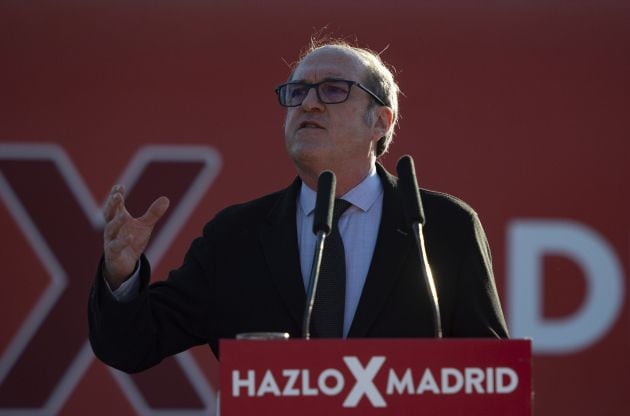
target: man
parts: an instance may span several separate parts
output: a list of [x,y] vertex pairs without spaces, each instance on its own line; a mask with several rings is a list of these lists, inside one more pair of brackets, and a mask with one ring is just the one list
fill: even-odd
[[[366,337],[430,337],[433,333],[431,305],[419,271],[418,254],[410,228],[405,222],[397,180],[375,162],[387,149],[397,120],[397,88],[392,75],[376,54],[344,44],[329,44],[311,49],[297,64],[288,82],[277,89],[281,105],[288,107],[285,124],[285,144],[299,176],[288,188],[247,203],[226,208],[205,226],[203,235],[193,242],[180,268],[171,272],[167,280],[149,285],[149,264],[142,255],[153,227],[169,206],[165,197],[157,199],[140,219],[131,217],[124,207],[124,188],[115,186],[105,207],[104,257],[90,296],[89,309],[90,339],[96,355],[111,366],[130,372],[145,370],[165,357],[206,342],[218,356],[218,339],[234,337],[237,333],[260,331],[288,332],[299,338],[315,238],[311,231],[317,178],[324,169],[336,172],[338,197],[351,203],[340,219],[338,227],[345,252],[345,271],[337,278],[345,280],[335,336],[322,330],[321,336]],[[463,202],[444,194],[421,191],[426,215],[425,238],[429,259],[437,284],[444,336],[456,337],[508,337],[495,287],[487,241],[475,212]]]

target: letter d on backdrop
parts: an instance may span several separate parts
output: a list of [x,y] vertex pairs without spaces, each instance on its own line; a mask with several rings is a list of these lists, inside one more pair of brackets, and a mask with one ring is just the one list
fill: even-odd
[[[624,278],[621,266],[610,244],[593,230],[579,223],[570,221],[540,221],[519,220],[511,223],[508,229],[508,269],[507,292],[510,327],[513,338],[532,337],[534,351],[538,353],[561,354],[579,351],[597,342],[614,324],[623,306],[624,292]],[[563,256],[572,260],[582,269],[586,282],[586,295],[581,307],[570,316],[557,319],[547,319],[543,317],[542,293],[543,259],[545,255],[554,255]]]

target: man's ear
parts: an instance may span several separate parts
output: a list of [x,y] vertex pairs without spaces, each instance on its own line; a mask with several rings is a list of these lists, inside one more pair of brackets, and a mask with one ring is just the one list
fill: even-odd
[[387,134],[393,126],[393,113],[390,107],[384,106],[379,106],[374,109],[374,122],[373,126],[378,134],[378,139],[379,139]]

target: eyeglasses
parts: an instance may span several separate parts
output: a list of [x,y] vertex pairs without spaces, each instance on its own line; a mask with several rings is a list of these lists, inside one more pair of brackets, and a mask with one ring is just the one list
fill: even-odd
[[325,104],[335,104],[344,102],[348,99],[352,85],[355,85],[367,93],[380,105],[386,106],[383,100],[365,86],[358,82],[346,80],[325,80],[317,83],[293,82],[283,84],[277,87],[275,91],[278,96],[279,102],[282,106],[289,107],[293,107],[301,105],[308,94],[311,88],[315,88],[319,100]]

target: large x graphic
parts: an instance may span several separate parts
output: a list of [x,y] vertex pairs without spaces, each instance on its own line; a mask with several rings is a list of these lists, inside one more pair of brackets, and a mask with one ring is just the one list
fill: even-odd
[[[102,212],[73,164],[61,147],[48,144],[0,144],[0,198],[6,206],[44,266],[50,278],[49,284],[0,359],[0,414],[26,409],[31,414],[54,414],[60,409],[94,358],[87,342],[86,301],[88,292],[102,248]],[[119,179],[128,189],[127,204],[131,213],[139,214],[159,195],[168,195],[172,206],[156,228],[146,254],[156,265],[217,175],[221,164],[220,156],[211,148],[204,146],[145,146],[137,152]],[[147,414],[159,409],[159,414],[172,413],[207,413],[214,394],[189,354],[183,353],[174,360],[168,360],[145,375],[130,377],[112,369],[114,376],[138,413]],[[167,397],[155,393],[155,386],[166,379],[175,391]]]

